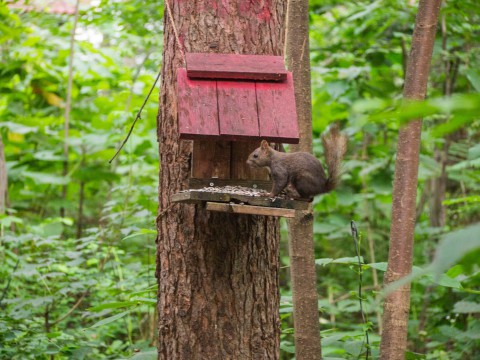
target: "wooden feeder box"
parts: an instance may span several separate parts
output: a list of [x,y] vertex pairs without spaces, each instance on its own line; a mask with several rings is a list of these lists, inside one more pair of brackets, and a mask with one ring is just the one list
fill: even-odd
[[[278,143],[298,143],[299,136],[292,74],[285,69],[283,56],[186,53],[187,68],[177,68],[177,105],[180,139],[194,140],[192,163],[192,173],[188,190],[174,195],[172,201],[196,203],[206,203],[207,210],[275,216],[293,217],[296,209],[306,209],[309,205],[304,202],[278,198],[274,200],[257,194],[261,189],[270,190],[271,186],[266,170],[250,169],[246,163],[247,158],[251,151],[258,147],[262,139]],[[247,191],[235,188],[241,186],[251,189],[251,194]]]

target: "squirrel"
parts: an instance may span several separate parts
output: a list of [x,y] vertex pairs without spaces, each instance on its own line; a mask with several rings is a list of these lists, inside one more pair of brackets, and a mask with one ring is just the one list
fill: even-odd
[[262,140],[260,147],[254,150],[249,156],[247,162],[249,166],[258,168],[267,167],[270,172],[273,183],[273,187],[271,191],[267,196],[274,198],[283,190],[288,186],[294,189],[298,194],[302,200],[312,201],[315,195],[330,192],[337,186],[340,176],[341,165],[347,146],[347,135],[341,134],[337,126],[334,126],[327,135],[321,136],[325,154],[325,159],[328,171],[328,178],[324,169],[318,158],[307,152],[302,152],[286,153],[277,151],[270,147],[266,140]]

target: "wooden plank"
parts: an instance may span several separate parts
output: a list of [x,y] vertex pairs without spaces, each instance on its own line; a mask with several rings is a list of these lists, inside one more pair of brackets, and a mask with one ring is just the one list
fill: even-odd
[[268,180],[252,180],[230,179],[208,178],[189,178],[189,189],[200,189],[206,187],[214,187],[235,186],[239,186],[256,189],[260,189],[268,191],[272,190],[272,181]]
[[173,194],[171,197],[171,201],[174,202],[188,202],[191,200],[191,196],[189,192],[178,192],[180,193]]
[[187,190],[179,193],[177,193],[171,196],[171,202],[193,203],[197,203],[209,201],[227,202],[231,200],[229,195],[224,193],[208,193],[203,191],[201,192],[192,192],[191,190]]
[[177,71],[178,119],[180,139],[205,139],[218,138],[219,133],[218,116],[217,96],[216,81],[204,80],[192,80],[187,77],[186,69],[178,67]]
[[196,190],[194,189],[190,189],[173,195],[170,199],[174,202],[184,202],[188,203],[205,202],[209,201],[214,202],[231,202],[242,203],[250,205],[261,206],[276,208],[281,208],[301,210],[307,210],[309,203],[305,201],[294,200],[278,198],[272,199],[267,197],[247,195],[230,192],[218,191],[207,191],[203,189]]
[[223,203],[207,202],[206,209],[210,211],[225,212],[239,214],[244,214],[257,215],[268,216],[281,217],[294,218],[295,216],[296,210],[275,208],[267,207],[246,205],[234,204]]
[[194,141],[193,146],[191,176],[195,178],[210,178],[231,179],[231,143],[226,141],[204,141],[200,140],[198,141]]
[[227,140],[239,140],[258,139],[259,135],[259,130],[256,95],[254,82],[238,81],[217,81],[217,90],[219,121],[220,134],[222,139]]
[[299,133],[292,73],[289,72],[286,81],[276,83],[256,82],[256,91],[258,110],[260,137],[269,141],[284,143],[293,143],[295,144],[299,142]]
[[221,54],[208,53],[186,53],[187,67],[187,73],[190,78],[238,79],[259,80],[281,81],[287,79],[287,73],[282,56],[260,55]]

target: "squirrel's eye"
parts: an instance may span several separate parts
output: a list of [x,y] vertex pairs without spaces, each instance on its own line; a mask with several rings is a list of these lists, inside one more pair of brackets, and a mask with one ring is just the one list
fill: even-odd
[[258,158],[258,154],[254,154],[253,156],[254,158]]

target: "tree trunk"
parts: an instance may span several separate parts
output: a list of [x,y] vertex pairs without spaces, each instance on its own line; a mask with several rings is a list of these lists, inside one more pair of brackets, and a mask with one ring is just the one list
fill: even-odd
[[[297,216],[289,222],[289,249],[292,286],[295,347],[296,357],[299,360],[321,359],[321,349],[318,304],[318,298],[316,288],[316,274],[313,235],[313,217],[310,207],[310,212],[297,212]],[[299,151],[312,152],[312,121],[311,98],[311,86],[309,40],[309,0],[289,0],[288,8],[286,50],[288,67],[293,73],[296,103],[300,136],[300,144],[292,147],[292,151]]]
[[[277,220],[267,217],[208,212],[202,205],[182,204],[171,206],[170,196],[186,188],[191,168],[192,141],[179,141],[176,101],[176,69],[184,65],[181,52],[175,38],[171,20],[165,10],[165,33],[158,133],[160,160],[159,207],[157,249],[157,261],[159,329],[158,359],[278,359],[280,334],[278,273],[279,269],[279,229]],[[285,6],[282,0],[265,0],[252,2],[216,0],[170,1],[173,19],[181,42],[187,52],[205,52],[282,55]]]
[[4,150],[4,146],[2,136],[0,133],[0,215],[4,214],[6,210],[6,204],[8,184],[7,171],[6,166],[6,162]]
[[[408,275],[412,269],[414,229],[415,223],[415,205],[417,189],[419,155],[422,119],[416,119],[400,129],[398,144],[393,193],[392,218],[388,266],[384,281],[386,285]],[[441,0],[420,0],[412,42],[412,48],[408,61],[404,92],[404,99],[424,100],[426,93],[428,76],[438,20]],[[408,319],[410,303],[410,285],[408,284],[387,295],[384,306],[383,331],[380,358],[387,360],[405,359],[405,352],[407,344]]]
[[[69,143],[70,119],[71,111],[71,105],[73,81],[73,63],[75,58],[74,55],[75,35],[77,27],[79,15],[79,5],[80,1],[76,0],[74,14],[73,25],[70,37],[70,43],[68,67],[68,77],[66,101],[64,113],[64,146],[63,153],[64,157],[63,168],[63,176],[65,177],[68,175]],[[62,198],[64,203],[66,203],[68,190],[68,185],[67,183],[62,186]],[[60,210],[60,216],[65,218],[65,208],[63,204]]]

